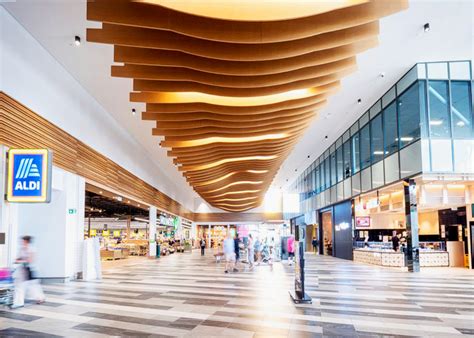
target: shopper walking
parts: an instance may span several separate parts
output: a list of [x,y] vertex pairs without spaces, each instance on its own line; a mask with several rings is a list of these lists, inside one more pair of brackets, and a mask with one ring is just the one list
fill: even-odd
[[223,244],[225,260],[226,261],[225,268],[225,273],[229,273],[227,272],[232,271],[235,269],[235,250],[234,239],[231,238],[230,234],[228,234]]
[[205,254],[206,241],[205,241],[203,237],[200,242],[201,252],[201,256],[204,256]]
[[317,253],[317,251],[319,244],[318,240],[315,238],[317,237],[313,237],[312,242],[313,249],[314,253]]
[[290,266],[293,265],[293,261],[295,256],[295,240],[294,236],[290,236],[288,239],[287,243],[288,251],[288,263]]
[[262,243],[258,237],[257,237],[255,241],[254,247],[256,258],[256,265],[259,265],[261,261],[262,255],[262,251],[263,247]]
[[238,236],[237,233],[234,237],[234,245],[235,261],[235,265],[233,270],[234,272],[238,272],[238,268],[240,256],[240,241]]
[[15,288],[13,308],[24,307],[25,295],[28,294],[39,304],[43,303],[46,299],[38,279],[35,278],[34,263],[35,256],[31,245],[32,241],[32,237],[28,236],[24,236],[22,239],[22,245],[18,257],[15,262],[19,267],[15,273]]
[[247,245],[248,256],[248,260],[250,268],[251,269],[253,269],[254,265],[254,243],[251,233],[250,235],[249,233]]

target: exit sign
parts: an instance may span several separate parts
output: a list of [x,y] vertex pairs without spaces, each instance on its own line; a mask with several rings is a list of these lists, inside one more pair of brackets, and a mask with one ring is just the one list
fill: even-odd
[[68,209],[68,213],[71,214],[76,214],[77,213],[77,209]]

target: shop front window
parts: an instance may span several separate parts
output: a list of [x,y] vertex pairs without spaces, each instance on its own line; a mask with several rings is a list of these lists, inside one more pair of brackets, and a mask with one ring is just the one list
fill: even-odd
[[354,174],[360,171],[360,137],[359,132],[356,132],[352,138],[352,158],[353,172]]
[[383,130],[382,127],[382,114],[378,114],[375,118],[371,120],[370,124],[371,132],[371,143],[372,159],[372,163],[376,163],[384,158]]
[[399,121],[398,125],[399,129],[399,147],[401,148],[416,141],[420,138],[420,114],[425,114],[424,103],[424,94],[425,82],[421,82],[419,81],[414,84],[397,99],[398,111],[398,117]]
[[366,124],[360,131],[360,153],[361,165],[361,169],[364,169],[370,166],[371,162],[370,141],[370,131],[369,124]]
[[392,102],[383,112],[383,120],[384,142],[384,147],[385,155],[389,155],[398,151],[398,130],[397,119],[396,102]]
[[452,101],[451,110],[453,130],[453,137],[456,139],[466,139],[471,138],[472,134],[472,115],[470,103],[470,91],[471,93],[470,83],[467,81],[451,81],[451,97]]
[[429,121],[430,133],[431,138],[446,139],[451,138],[449,115],[449,106],[448,85],[447,81],[429,81],[429,101],[430,117]]
[[321,167],[317,166],[315,171],[316,183],[316,192],[319,193],[321,191],[320,182],[319,168]]

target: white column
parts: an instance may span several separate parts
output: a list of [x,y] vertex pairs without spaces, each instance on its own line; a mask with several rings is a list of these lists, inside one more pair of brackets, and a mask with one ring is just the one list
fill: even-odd
[[157,211],[156,207],[150,205],[149,212],[149,257],[154,258],[156,257],[156,231],[157,215]]
[[7,213],[7,204],[2,196],[5,196],[6,190],[5,184],[6,180],[6,148],[0,145],[0,233],[5,236],[5,244],[0,244],[0,267],[4,267],[8,265],[9,259],[9,253],[8,238],[9,234],[8,230]]

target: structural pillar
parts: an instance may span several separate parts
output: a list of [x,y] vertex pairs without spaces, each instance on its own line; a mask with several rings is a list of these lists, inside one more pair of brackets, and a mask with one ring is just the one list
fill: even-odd
[[405,257],[406,264],[409,272],[419,272],[420,268],[419,261],[419,237],[418,218],[417,205],[416,184],[413,179],[405,179],[403,183],[404,187],[406,229],[407,230]]
[[157,215],[157,211],[156,207],[152,206],[150,206],[149,211],[149,223],[148,227],[149,239],[149,257],[155,258],[156,256],[156,233]]
[[127,238],[127,239],[131,239],[131,215],[127,216],[126,230]]

